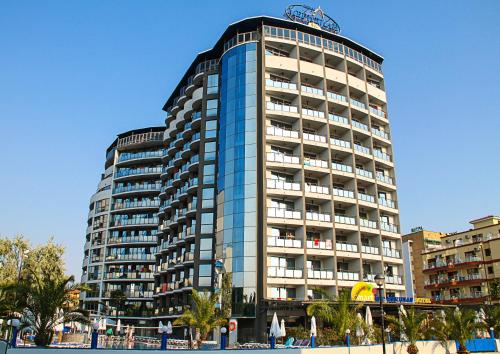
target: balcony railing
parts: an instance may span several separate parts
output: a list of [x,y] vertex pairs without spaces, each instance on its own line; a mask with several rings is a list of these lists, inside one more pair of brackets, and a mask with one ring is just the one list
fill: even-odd
[[387,184],[394,185],[393,179],[390,177],[389,176],[377,173],[376,178],[377,180]]
[[329,193],[329,189],[327,186],[323,186],[306,183],[305,186],[305,192],[315,193],[328,195]]
[[379,255],[379,249],[378,247],[363,245],[361,247],[362,253],[368,254]]
[[159,207],[161,201],[157,200],[147,200],[137,201],[133,201],[115,202],[112,207],[112,210],[128,209],[142,207]]
[[367,274],[363,274],[363,280],[366,281],[371,282],[375,282],[375,278],[376,274],[365,273]]
[[346,102],[347,102],[347,98],[344,96],[340,94],[333,92],[328,91],[327,93],[327,97],[337,101]]
[[396,208],[396,204],[394,200],[383,198],[378,198],[378,203],[381,205],[391,208],[395,209]]
[[340,215],[335,215],[335,223],[351,225],[356,225],[356,219],[353,217],[344,216]]
[[318,239],[314,240],[307,240],[306,243],[306,248],[309,249],[316,249],[331,250],[333,249],[333,245],[331,240],[326,240],[322,241]]
[[396,258],[400,259],[401,258],[401,254],[399,250],[395,249],[391,249],[391,248],[384,247],[383,250],[383,255],[387,257]]
[[353,170],[352,166],[346,165],[341,163],[333,162],[332,163],[332,169],[335,170],[348,173],[352,173],[353,171]]
[[266,85],[267,87],[271,87],[285,89],[295,90],[297,89],[297,85],[294,83],[281,81],[277,81],[270,79],[266,79]]
[[376,157],[386,161],[391,161],[391,156],[388,154],[380,150],[376,149],[373,150],[373,155]]
[[284,104],[276,103],[269,101],[267,101],[266,104],[266,109],[269,110],[286,112],[293,113],[298,113],[298,108],[295,106]]
[[338,251],[349,252],[358,253],[358,246],[359,245],[345,242],[337,242],[336,245],[336,250]]
[[380,226],[381,230],[390,232],[394,233],[398,233],[398,226],[394,224],[384,222],[380,222]]
[[333,121],[342,124],[349,125],[349,121],[348,118],[331,113],[329,113],[328,118]]
[[278,218],[291,219],[300,220],[302,219],[301,212],[302,211],[296,210],[292,210],[284,208],[270,207],[268,209],[268,217],[274,218]]
[[369,131],[368,125],[362,123],[358,121],[353,119],[352,122],[352,126],[362,130]]
[[140,225],[156,225],[158,224],[158,220],[157,216],[152,218],[138,218],[124,219],[120,219],[114,220],[110,222],[110,226],[119,226]]
[[326,143],[327,141],[325,136],[323,136],[315,134],[307,133],[303,133],[303,136],[304,140],[311,141],[319,143]]
[[300,191],[301,187],[300,183],[290,182],[285,181],[276,179],[268,178],[267,181],[267,188],[270,189],[290,190],[291,191]]
[[154,261],[155,259],[154,255],[152,254],[112,254],[106,256],[106,261]]
[[356,173],[359,177],[360,176],[368,178],[373,178],[373,173],[367,170],[362,169],[360,168],[356,168]]
[[160,150],[156,151],[149,151],[134,153],[129,153],[125,152],[120,154],[118,161],[119,162],[120,162],[137,159],[161,157],[163,156],[163,152]]
[[301,269],[291,269],[283,267],[270,266],[269,268],[268,266],[268,277],[290,278],[301,279],[303,278],[303,270]]
[[339,146],[340,147],[350,149],[351,147],[351,143],[348,141],[343,140],[335,138],[330,138],[330,141],[331,145]]
[[112,272],[104,273],[104,278],[107,279],[136,279],[140,280],[145,279],[152,279],[154,278],[153,273],[149,272],[141,272],[137,271],[139,272]]
[[402,277],[398,275],[389,276],[387,275],[385,276],[386,282],[387,284],[402,285]]
[[334,275],[333,277],[334,272],[332,270],[322,269],[307,269],[307,277],[310,279],[330,280],[334,279]]
[[341,189],[337,188],[333,188],[333,195],[336,196],[345,198],[354,199],[354,191]]
[[161,184],[157,183],[159,184],[146,184],[134,185],[118,186],[114,188],[113,193],[119,193],[137,191],[160,191],[161,185]]
[[355,143],[354,146],[354,150],[360,153],[366,154],[370,154],[370,150],[369,148]]
[[360,225],[361,227],[365,227],[373,229],[377,229],[377,222],[375,221],[370,220],[366,219],[360,218]]
[[316,159],[304,158],[304,166],[308,166],[322,168],[328,168],[328,162],[324,160]]
[[278,136],[288,138],[299,138],[299,132],[294,130],[289,130],[278,127],[272,126],[268,126],[266,129],[267,135],[274,136]]
[[315,212],[308,211],[307,213],[306,211],[306,220],[314,221],[327,222],[331,222],[331,216],[330,214]]
[[294,248],[302,248],[302,242],[301,240],[291,239],[281,238],[273,236],[268,236],[267,241],[267,246],[270,247]]
[[351,105],[352,105],[359,108],[364,109],[366,109],[366,105],[363,103],[355,99],[351,98],[350,101]]
[[358,272],[342,271],[338,271],[337,274],[337,278],[338,280],[355,281],[359,281],[359,279],[360,277]]
[[374,108],[370,106],[370,113],[371,113],[377,116],[384,118],[386,118],[386,113],[384,111]]
[[385,139],[389,139],[389,134],[381,130],[375,129],[376,128],[371,128],[372,133],[377,136],[381,137]]
[[110,237],[108,240],[108,244],[113,244],[132,243],[143,243],[156,242],[157,240],[157,236],[155,235],[156,236],[150,235],[152,236],[134,236],[114,237]]
[[320,118],[324,118],[325,116],[324,112],[312,109],[306,108],[302,108],[302,115],[311,116],[311,117]]
[[277,162],[291,164],[300,164],[300,159],[298,156],[283,154],[285,153],[273,152],[268,152],[267,155],[267,161],[272,162]]
[[302,92],[312,94],[319,95],[323,96],[324,94],[323,90],[318,88],[302,85],[301,86],[301,90]]
[[375,197],[372,195],[362,193],[358,192],[358,200],[373,203],[375,203]]

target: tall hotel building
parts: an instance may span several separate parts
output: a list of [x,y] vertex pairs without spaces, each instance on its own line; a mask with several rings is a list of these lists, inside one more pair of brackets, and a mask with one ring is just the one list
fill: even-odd
[[[320,28],[292,21],[262,16],[242,20],[229,26],[213,48],[197,55],[164,107],[166,113],[160,199],[158,239],[154,282],[155,321],[174,320],[189,303],[192,288],[212,291],[219,285],[221,273],[232,273],[232,317],[238,320],[238,340],[265,338],[267,321],[275,311],[291,326],[303,313],[304,303],[321,296],[317,290],[322,289],[334,295],[360,281],[373,282],[374,274],[385,273],[387,295],[405,296],[393,154],[387,109],[382,57],[350,39]],[[103,272],[110,271],[105,262]]]
[[[114,320],[119,317],[124,326],[128,324],[139,326],[151,325],[153,310],[154,278],[153,273],[155,261],[154,252],[157,242],[159,198],[160,188],[160,175],[162,168],[162,149],[164,126],[131,131],[121,134],[106,151],[105,170],[98,185],[97,192],[91,197],[84,253],[82,280],[91,290],[82,292],[80,298],[82,308],[89,311],[92,318],[110,317]],[[113,291],[125,295],[127,299],[126,306],[117,306],[113,301]],[[135,333],[142,334],[139,328]]]

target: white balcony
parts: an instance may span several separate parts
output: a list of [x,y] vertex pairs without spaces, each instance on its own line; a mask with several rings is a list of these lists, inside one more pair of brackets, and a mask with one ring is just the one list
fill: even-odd
[[384,198],[378,198],[378,202],[380,205],[395,209],[396,209],[396,204],[393,200]]
[[335,223],[351,225],[356,225],[356,219],[353,217],[344,216],[340,215],[335,215]]
[[349,121],[348,118],[341,116],[335,114],[329,113],[328,117],[331,121],[345,125],[349,125]]
[[368,254],[379,255],[379,249],[378,247],[363,245],[361,247],[362,253]]
[[377,229],[377,222],[375,221],[360,218],[360,226],[363,227],[374,229]]
[[267,215],[272,218],[278,218],[287,219],[300,220],[302,219],[301,212],[296,210],[291,210],[284,208],[269,207]]
[[328,162],[323,160],[317,159],[304,158],[304,166],[307,166],[321,168],[328,168]]
[[369,148],[355,143],[354,146],[354,150],[360,153],[367,154],[369,155],[370,154],[370,150]]
[[355,272],[344,271],[340,271],[338,272],[337,273],[337,278],[338,280],[355,281],[359,281],[360,275],[359,277],[359,273]]
[[383,255],[387,257],[396,258],[400,259],[401,258],[401,254],[399,250],[396,249],[386,248],[384,246],[383,251]]
[[324,94],[323,90],[318,88],[302,85],[301,86],[301,91],[305,93],[317,95],[323,96]]
[[333,249],[333,247],[332,240],[327,240],[323,241],[317,240],[307,240],[306,243],[306,248],[309,249],[331,250]]
[[309,279],[313,279],[330,280],[334,279],[333,272],[334,271],[328,270],[323,270],[307,269],[307,276]]
[[333,100],[342,102],[347,103],[347,98],[344,96],[340,94],[333,92],[328,91],[327,93],[327,97]]
[[325,136],[323,136],[315,134],[307,133],[303,133],[303,136],[304,140],[305,140],[318,143],[325,143],[326,145],[327,140]]
[[293,191],[299,191],[301,190],[300,186],[301,187],[300,183],[290,182],[274,179],[268,178],[267,181],[267,188],[270,189],[275,189]]
[[267,135],[272,136],[288,138],[293,138],[298,139],[299,137],[299,132],[297,131],[284,129],[279,127],[271,126],[267,126],[266,131]]
[[267,240],[267,246],[270,247],[292,248],[302,248],[302,242],[301,240],[289,239],[280,238],[278,237],[268,236]]
[[391,162],[391,156],[388,154],[380,150],[376,149],[374,149],[373,152],[374,157],[387,161]]
[[275,103],[267,100],[266,105],[266,109],[272,111],[279,111],[287,113],[298,113],[298,108],[295,106],[279,103]]
[[330,214],[321,213],[317,212],[306,212],[306,220],[316,221],[323,222],[331,222],[331,218]]
[[308,116],[316,118],[324,118],[325,116],[324,112],[312,109],[304,108],[302,108],[302,115]]
[[339,189],[337,188],[333,188],[333,195],[336,196],[344,198],[354,199],[354,192],[350,190]]
[[384,175],[380,173],[377,173],[376,178],[377,180],[387,184],[394,185],[394,181],[393,180],[390,176]]
[[282,267],[272,266],[268,268],[268,277],[290,278],[298,279],[302,279],[303,277],[303,270],[301,269],[290,269]]
[[333,162],[332,163],[332,169],[335,170],[342,172],[348,173],[352,173],[353,171],[353,170],[352,166],[347,165],[339,163]]
[[330,138],[330,144],[333,145],[343,148],[350,149],[351,147],[351,143],[348,141],[343,140],[335,138]]
[[267,161],[270,162],[275,162],[291,164],[300,164],[300,158],[296,156],[284,154],[285,153],[273,152],[268,152],[267,155]]
[[397,225],[384,222],[380,222],[380,226],[381,230],[390,232],[394,233],[398,233],[398,229]]
[[308,192],[313,193],[329,195],[329,188],[325,186],[320,186],[306,183],[305,186],[305,191]]
[[402,277],[398,275],[394,275],[392,276],[385,276],[386,282],[387,284],[402,285]]
[[352,120],[352,126],[359,129],[366,131],[369,131],[368,125],[367,125],[356,120]]
[[348,252],[358,253],[358,245],[344,242],[337,242],[336,245],[336,249],[337,251]]
[[389,140],[389,134],[381,130],[375,129],[376,128],[371,128],[372,133],[375,135],[385,139]]
[[269,87],[282,89],[297,90],[297,85],[294,83],[281,81],[277,81],[270,79],[266,79],[266,87]]
[[358,192],[358,200],[371,203],[375,203],[375,197],[371,195],[367,194],[361,193]]

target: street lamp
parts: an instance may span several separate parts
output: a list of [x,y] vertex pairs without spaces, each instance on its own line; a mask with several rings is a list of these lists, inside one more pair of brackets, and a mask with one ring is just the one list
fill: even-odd
[[382,274],[377,274],[374,279],[378,287],[379,301],[381,312],[381,326],[382,344],[383,354],[386,354],[385,341],[385,335],[384,330],[385,332],[384,315],[383,302],[382,297],[383,293],[383,286],[385,282],[385,276]]
[[227,331],[226,327],[222,327],[220,330],[221,335],[220,344],[220,348],[221,350],[225,350],[226,348],[226,335]]

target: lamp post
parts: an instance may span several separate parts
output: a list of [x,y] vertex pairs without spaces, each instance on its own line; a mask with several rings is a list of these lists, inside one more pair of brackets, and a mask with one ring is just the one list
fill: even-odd
[[10,322],[10,323],[12,327],[12,332],[11,347],[16,348],[17,344],[17,339],[18,327],[20,326],[20,322],[19,319],[12,319]]
[[98,340],[98,336],[99,324],[97,320],[95,318],[94,321],[92,324],[92,328],[93,330],[91,336],[91,349],[97,349]]
[[385,332],[384,316],[383,301],[382,297],[383,293],[383,286],[385,282],[385,276],[382,274],[377,274],[374,279],[378,287],[379,302],[381,311],[381,328],[382,344],[383,354],[386,354],[385,341],[385,335],[384,330]]
[[162,334],[161,339],[161,346],[160,350],[165,350],[167,349],[168,335],[168,328],[167,326],[163,326],[161,329]]
[[221,350],[225,350],[226,348],[226,335],[227,331],[226,327],[222,327],[220,330],[221,335],[220,344],[220,348]]

